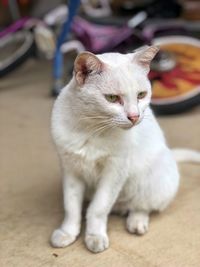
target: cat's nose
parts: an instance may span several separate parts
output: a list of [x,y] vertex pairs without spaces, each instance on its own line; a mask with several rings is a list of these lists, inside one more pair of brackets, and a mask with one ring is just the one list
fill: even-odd
[[127,114],[127,117],[133,124],[137,122],[139,118],[139,114],[135,113],[131,113]]

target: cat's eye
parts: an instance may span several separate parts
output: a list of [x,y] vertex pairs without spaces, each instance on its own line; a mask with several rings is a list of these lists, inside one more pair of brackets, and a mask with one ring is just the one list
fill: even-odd
[[108,94],[106,95],[105,96],[106,100],[112,103],[120,102],[120,97],[118,95]]
[[139,99],[143,99],[147,94],[147,92],[145,91],[143,91],[139,93],[138,94],[137,98]]

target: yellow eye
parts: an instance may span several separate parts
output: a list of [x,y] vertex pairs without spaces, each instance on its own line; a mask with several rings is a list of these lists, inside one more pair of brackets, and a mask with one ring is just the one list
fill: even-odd
[[144,91],[139,93],[138,94],[137,98],[139,99],[143,99],[147,94],[147,93],[148,92]]
[[120,102],[120,97],[118,95],[114,95],[110,94],[109,95],[105,95],[106,100],[112,103],[119,102]]

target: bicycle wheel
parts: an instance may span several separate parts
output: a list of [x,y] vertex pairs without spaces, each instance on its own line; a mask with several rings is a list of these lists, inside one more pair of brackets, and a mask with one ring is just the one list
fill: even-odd
[[0,77],[1,77],[9,73],[15,69],[20,65],[32,54],[34,46],[34,40],[33,35],[31,32],[25,31],[21,31],[17,32],[0,39]]
[[156,38],[152,43],[159,46],[161,50],[166,51],[172,54],[175,58],[176,63],[175,67],[168,71],[163,72],[153,71],[150,72],[150,78],[152,82],[152,92],[153,92],[151,105],[155,112],[162,114],[173,114],[177,113],[182,112],[195,106],[200,104],[200,41],[196,38],[184,36],[169,36],[165,37]]

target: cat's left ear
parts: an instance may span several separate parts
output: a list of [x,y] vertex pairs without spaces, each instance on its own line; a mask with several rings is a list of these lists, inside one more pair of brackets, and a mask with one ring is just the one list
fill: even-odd
[[86,51],[79,54],[75,60],[74,67],[74,74],[77,82],[80,86],[84,84],[85,80],[89,77],[89,75],[100,73],[103,69],[103,63],[97,56],[92,53]]
[[150,64],[153,59],[159,50],[159,47],[152,45],[154,46],[145,46],[145,47],[138,50],[134,53],[133,61],[142,66],[147,73],[149,72],[150,68]]

